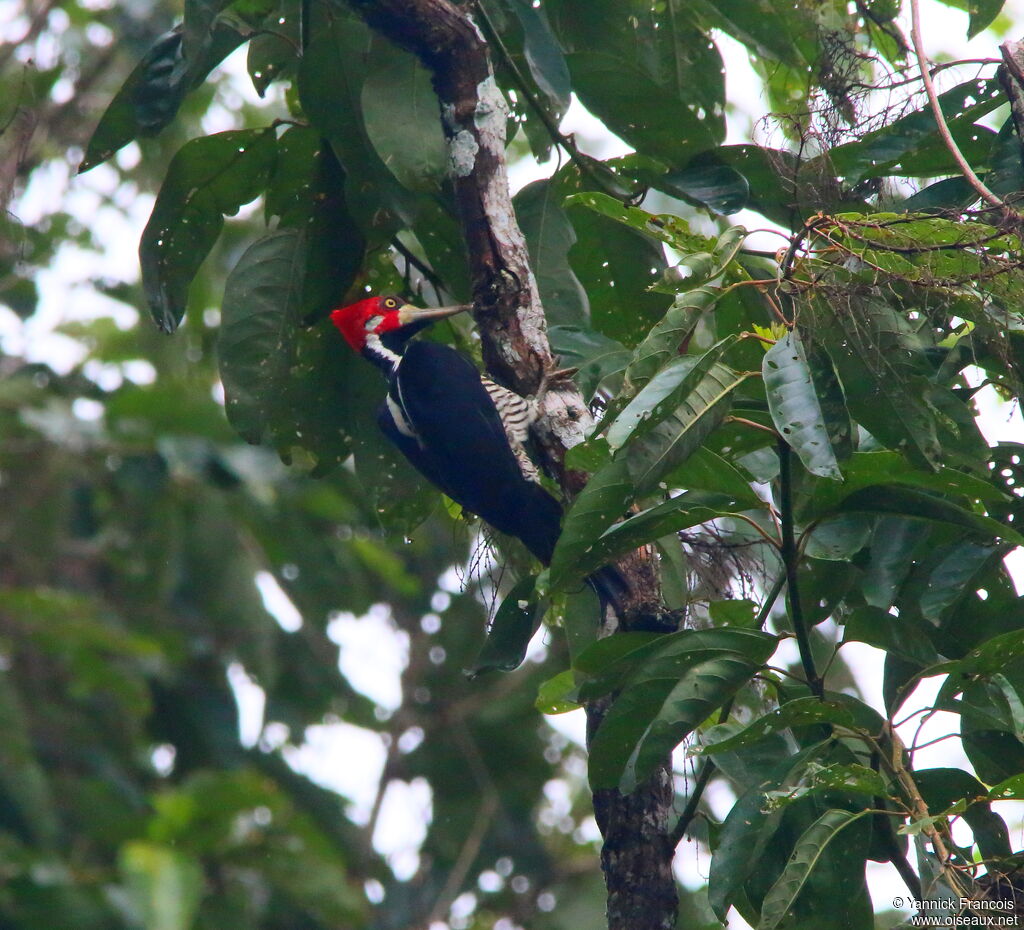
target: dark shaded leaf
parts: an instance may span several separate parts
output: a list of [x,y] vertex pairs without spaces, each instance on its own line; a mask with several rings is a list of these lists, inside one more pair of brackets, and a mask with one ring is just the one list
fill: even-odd
[[240,207],[257,197],[265,187],[276,156],[276,142],[274,129],[229,131],[195,139],[181,148],[172,161],[141,239],[139,250],[144,287],[151,314],[164,332],[174,332],[185,313],[189,285],[222,230],[225,215],[234,215]]
[[544,611],[543,607],[535,593],[535,577],[528,576],[518,580],[499,606],[476,661],[467,671],[469,677],[474,678],[484,672],[492,670],[511,671],[519,667],[525,659],[529,642],[540,626]]
[[180,30],[173,30],[159,38],[115,96],[89,141],[78,173],[87,171],[106,160],[118,150],[139,136],[155,135],[172,121],[186,95],[204,82],[209,72],[243,42],[245,37],[235,29],[223,23],[218,23],[206,41],[202,43],[194,59],[186,59],[182,46],[183,38]]
[[795,329],[787,332],[764,356],[763,375],[770,409],[776,427],[796,453],[807,470],[813,474],[829,478],[842,479],[839,463],[852,453],[852,430],[842,391],[827,354],[812,347],[808,352]]

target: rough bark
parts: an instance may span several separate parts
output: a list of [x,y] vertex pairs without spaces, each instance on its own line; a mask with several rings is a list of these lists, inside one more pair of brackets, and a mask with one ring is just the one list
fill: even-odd
[[997,73],[1001,84],[1011,104],[1011,112],[1018,138],[1024,146],[1024,39],[1013,42],[1007,42],[1000,46],[1003,62]]
[[[494,78],[486,41],[467,11],[449,0],[350,0],[350,4],[383,36],[416,54],[432,73],[449,150],[450,170],[469,256],[474,303],[486,368],[495,379],[525,396],[534,393],[554,363],[547,337],[545,318],[525,241],[512,208],[504,155],[507,106]],[[595,792],[595,813],[604,838],[602,865],[608,890],[608,925],[611,930],[667,930],[676,924],[677,895],[671,868],[673,850],[668,830],[672,809],[672,779],[667,764],[628,797],[613,789]],[[565,451],[584,439],[591,419],[583,398],[569,381],[552,385],[543,397],[536,433],[546,466],[570,496],[580,489],[586,477],[563,468]],[[639,551],[618,564],[631,588],[621,623],[610,621],[602,632],[650,626],[662,617],[657,569],[651,552]],[[606,701],[588,707],[588,732],[594,732],[608,706]]]

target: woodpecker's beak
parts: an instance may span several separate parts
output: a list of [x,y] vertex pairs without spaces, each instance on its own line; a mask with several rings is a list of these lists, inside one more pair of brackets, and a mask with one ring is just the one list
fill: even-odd
[[420,321],[446,318],[471,309],[473,305],[465,304],[434,308],[419,308],[409,304],[404,304],[398,311],[399,326],[403,326]]

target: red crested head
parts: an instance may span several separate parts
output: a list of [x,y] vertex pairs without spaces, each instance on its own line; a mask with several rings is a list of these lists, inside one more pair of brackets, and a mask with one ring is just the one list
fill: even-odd
[[469,309],[468,305],[421,309],[406,303],[392,295],[365,298],[355,303],[334,309],[330,315],[332,321],[355,352],[364,353],[369,346],[372,351],[380,345],[380,336],[410,327],[408,336],[434,320],[452,315]]
[[380,334],[400,328],[399,310],[403,305],[395,296],[378,296],[364,299],[350,305],[334,309],[330,315],[332,321],[354,351],[358,353],[364,351],[369,333]]

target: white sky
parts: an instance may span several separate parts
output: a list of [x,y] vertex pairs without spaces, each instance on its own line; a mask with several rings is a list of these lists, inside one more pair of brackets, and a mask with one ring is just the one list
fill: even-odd
[[[0,345],[6,353],[46,362],[64,372],[83,358],[82,347],[53,331],[64,321],[108,315],[126,329],[138,323],[139,313],[99,294],[87,284],[96,275],[127,281],[137,280],[137,243],[153,204],[153,193],[118,187],[116,172],[103,166],[75,179],[66,164],[54,163],[34,174],[31,185],[15,206],[21,221],[29,225],[58,208],[67,210],[87,221],[105,249],[99,254],[68,246],[61,251],[54,265],[39,276],[40,309],[26,324],[0,308]],[[327,723],[309,729],[302,744],[285,752],[292,766],[350,798],[352,818],[365,824],[373,806],[386,751],[378,735],[344,723]],[[401,700],[399,679],[409,648],[381,608],[364,616],[341,615],[331,620],[330,635],[340,647],[340,668],[356,688],[392,710]],[[417,850],[430,816],[429,786],[421,782],[389,786],[382,805],[373,842],[400,877],[411,877],[418,864]],[[928,0],[923,0],[923,32],[927,49],[961,58],[998,56],[996,43],[988,33],[966,42],[967,15]],[[746,141],[750,113],[756,120],[766,109],[744,48],[726,36],[717,37],[725,60],[728,96],[741,112],[729,118],[729,142]],[[228,674],[242,707],[242,739],[248,744],[280,745],[287,737],[280,726],[264,726],[262,691],[235,665]],[[630,150],[574,102],[562,130],[575,133],[585,151],[604,159]],[[881,652],[856,642],[842,648],[868,701],[881,710]],[[1019,410],[1002,405],[991,391],[984,401],[983,427],[988,440],[1012,439],[1024,442],[1024,429]],[[257,583],[267,606],[286,630],[295,630],[303,620],[269,573],[260,573]],[[706,883],[708,859],[693,843],[683,843],[677,858],[677,874],[691,888]],[[876,910],[885,908],[887,899],[907,891],[890,867],[870,864],[869,873]],[[956,739],[919,751],[916,764],[969,766]],[[510,168],[513,189],[551,173],[552,164],[540,166],[527,160]],[[252,102],[259,101],[245,75],[244,48],[231,57],[225,66],[240,77],[233,92]],[[234,127],[230,98],[213,107],[203,128],[209,132]],[[583,712],[551,718],[552,725],[582,745],[584,728]],[[137,368],[92,372],[112,388],[124,377],[145,382],[153,373]],[[942,713],[931,719],[920,742],[956,730],[958,717]],[[20,33],[10,0],[0,0],[0,40]],[[903,712],[928,705],[941,681],[924,681]],[[1019,805],[1004,805],[1016,846],[1023,845]],[[713,811],[723,816],[733,799],[720,785],[708,795]],[[1024,23],[1024,0],[1010,0],[1004,9],[1014,20]],[[760,216],[739,214],[732,222],[765,227]],[[127,166],[140,156],[134,144],[117,156]],[[914,736],[910,723],[900,733],[909,745]],[[778,241],[770,237],[756,247],[777,248]],[[1014,568],[1024,565],[1022,553],[1014,553]],[[747,926],[734,914],[729,927]],[[116,208],[103,203],[113,195]]]

